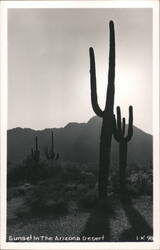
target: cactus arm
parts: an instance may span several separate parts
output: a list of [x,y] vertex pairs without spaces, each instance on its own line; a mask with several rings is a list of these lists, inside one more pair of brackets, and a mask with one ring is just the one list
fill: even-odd
[[133,107],[131,106],[129,106],[129,118],[128,131],[128,135],[126,136],[126,140],[127,142],[130,141],[133,135]]
[[123,118],[122,121],[122,134],[124,137],[125,133],[125,118]]
[[116,118],[114,114],[113,119],[113,133],[115,140],[119,142],[120,139],[117,132],[117,129]]
[[110,41],[109,58],[109,62],[108,79],[107,95],[106,100],[106,106],[104,107],[108,107],[113,113],[114,99],[114,95],[115,89],[114,85],[115,77],[115,38],[114,25],[113,21],[110,21],[109,23],[110,37]]
[[97,116],[101,117],[103,116],[103,112],[100,108],[98,104],[97,98],[97,94],[96,77],[95,60],[94,52],[93,48],[91,48],[89,49],[90,59],[90,75],[91,91],[91,99],[92,107]]
[[131,106],[129,106],[129,116],[128,133],[126,137],[125,136],[125,118],[122,119],[122,125],[121,122],[121,111],[119,105],[117,108],[117,122],[116,124],[116,119],[114,115],[114,128],[113,130],[114,136],[117,141],[124,140],[127,142],[130,141],[133,135],[133,107]]
[[121,111],[119,105],[117,108],[117,128],[119,136],[120,138],[122,136],[121,125]]
[[113,21],[111,21],[109,22],[110,38],[110,43],[109,58],[109,65],[108,80],[109,83],[114,83],[115,75],[115,40],[114,25]]

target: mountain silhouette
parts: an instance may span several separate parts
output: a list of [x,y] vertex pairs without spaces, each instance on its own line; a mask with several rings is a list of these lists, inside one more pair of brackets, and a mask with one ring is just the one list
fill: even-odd
[[[99,141],[102,121],[99,117],[95,116],[88,121],[88,123],[68,123],[65,127],[61,128],[57,128],[40,130],[35,130],[27,128],[23,129],[19,127],[12,129],[8,130],[7,135],[7,154],[8,163],[15,163],[20,162],[25,159],[27,155],[31,154],[31,148],[34,147],[35,141],[35,136],[38,135],[39,146],[41,153],[41,157],[44,158],[44,151],[45,147],[51,145],[51,130],[54,134],[55,148],[55,152],[59,152],[61,160],[66,161],[85,163],[98,163],[99,149]],[[139,166],[147,167],[152,160],[152,135],[146,133],[140,129],[134,126],[134,131],[132,140],[128,143],[128,164],[135,164]],[[112,148],[111,161],[113,165],[117,163],[118,159],[118,143],[113,139]]]

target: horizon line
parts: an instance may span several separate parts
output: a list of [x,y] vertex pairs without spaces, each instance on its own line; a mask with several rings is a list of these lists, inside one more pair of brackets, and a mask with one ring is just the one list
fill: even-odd
[[[28,127],[18,126],[10,128],[7,127],[7,131],[20,128],[21,129],[29,129],[35,131],[43,131],[47,129],[60,129],[64,128],[70,124],[70,123],[77,124],[85,124],[89,123],[90,120],[97,117],[98,119],[102,119],[97,116],[95,116],[91,117],[88,121],[81,122],[71,121],[64,125],[64,126],[57,127],[53,127],[37,128]],[[147,134],[151,135],[152,136],[153,136],[152,131],[150,132],[146,131],[145,129],[141,128],[138,126],[133,124],[133,127],[135,127],[140,130]],[[128,124],[129,123],[126,123],[126,127]]]

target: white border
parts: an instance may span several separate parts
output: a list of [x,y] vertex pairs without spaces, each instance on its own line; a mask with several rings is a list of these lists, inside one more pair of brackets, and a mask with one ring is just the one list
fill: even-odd
[[[160,188],[159,153],[159,134],[160,130],[159,117],[159,1],[154,0],[152,1],[116,1],[111,1],[30,1],[2,1],[0,4],[1,41],[0,51],[1,57],[1,93],[1,109],[0,113],[1,117],[0,130],[1,128],[0,145],[1,150],[0,154],[1,168],[1,230],[1,242],[0,249],[72,249],[123,249],[155,249],[160,250],[160,231],[159,227],[160,223],[160,202],[159,198],[160,194]],[[154,217],[154,242],[143,243],[139,242],[135,243],[123,243],[119,242],[115,243],[59,243],[10,243],[6,242],[6,166],[6,159],[7,151],[6,144],[7,138],[6,134],[7,126],[7,9],[10,8],[152,8],[153,10],[153,84],[153,133],[154,171],[154,209],[153,213]]]

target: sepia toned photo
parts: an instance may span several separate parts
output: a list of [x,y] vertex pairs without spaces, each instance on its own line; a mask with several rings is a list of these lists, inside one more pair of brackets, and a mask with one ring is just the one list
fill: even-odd
[[[155,78],[154,61],[155,55],[153,33],[156,22],[154,18],[155,11],[152,6],[137,7],[103,6],[96,7],[94,3],[77,7],[73,4],[53,7],[49,6],[39,7],[37,2],[34,6],[24,7],[7,7],[7,41],[6,45],[7,55],[7,75],[5,107],[6,111],[5,130],[3,127],[5,142],[4,151],[6,156],[1,165],[1,170],[6,181],[4,186],[6,202],[3,206],[5,214],[5,226],[2,230],[5,243],[4,249],[27,249],[27,243],[33,249],[62,249],[74,242],[74,250],[83,243],[84,248],[90,246],[90,249],[114,249],[115,243],[119,243],[119,249],[142,249],[152,247],[157,250],[159,242],[155,218],[159,219],[159,214],[155,215],[158,207],[155,202],[155,190],[158,186],[158,156],[154,153],[159,146],[156,127],[155,110],[155,103],[158,98],[155,90],[157,85]],[[46,243],[45,248],[41,243]]]

